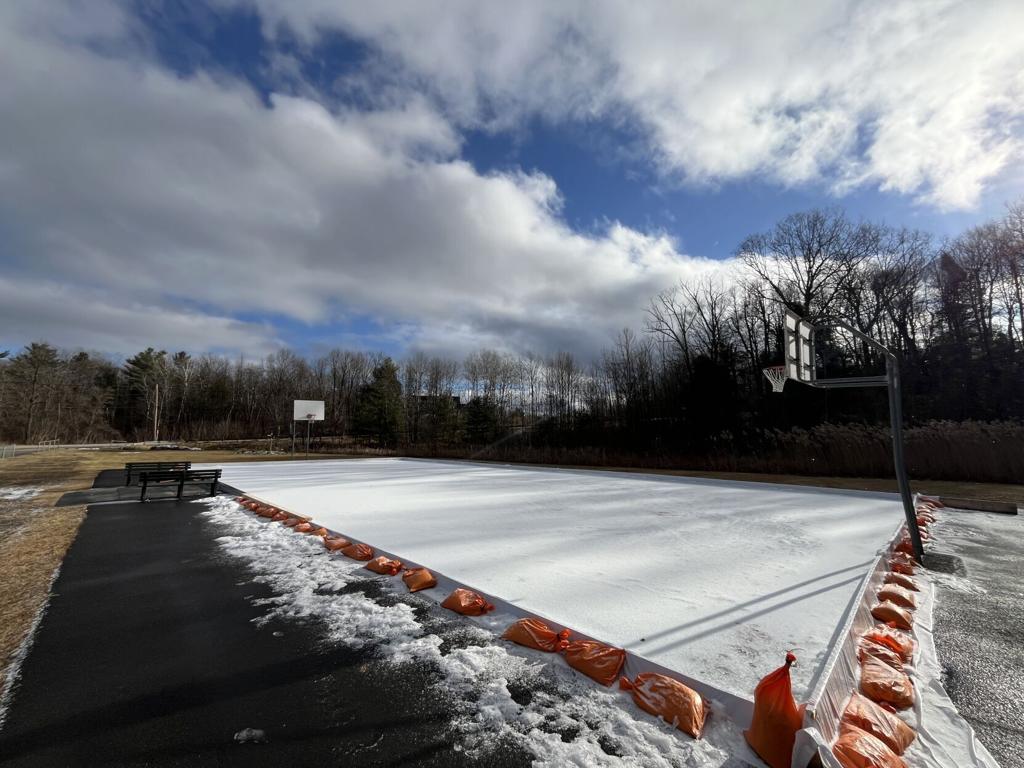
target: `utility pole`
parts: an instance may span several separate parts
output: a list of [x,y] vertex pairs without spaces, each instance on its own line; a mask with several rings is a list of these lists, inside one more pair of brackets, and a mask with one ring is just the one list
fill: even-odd
[[153,434],[155,443],[159,441],[159,385],[158,381],[155,385],[155,399],[153,423]]

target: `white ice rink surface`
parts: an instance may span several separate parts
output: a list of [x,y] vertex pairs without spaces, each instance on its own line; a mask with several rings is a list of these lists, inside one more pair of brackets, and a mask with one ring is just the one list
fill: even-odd
[[780,664],[787,649],[800,659],[794,670],[794,694],[803,697],[819,671],[860,582],[876,553],[889,541],[902,520],[902,506],[894,495],[650,475],[398,459],[233,463],[223,465],[223,482],[286,510],[310,516],[321,524],[591,636],[622,647],[673,670],[749,699],[759,678]]

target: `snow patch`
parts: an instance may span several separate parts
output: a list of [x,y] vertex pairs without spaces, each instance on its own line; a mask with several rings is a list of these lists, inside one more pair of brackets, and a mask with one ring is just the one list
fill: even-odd
[[4,488],[0,488],[0,501],[21,501],[31,499],[40,494],[44,489],[40,487],[8,487]]
[[[202,516],[222,534],[216,540],[225,553],[244,562],[276,595],[255,601],[267,610],[264,617],[314,619],[322,623],[329,641],[373,651],[385,663],[399,665],[412,663],[432,665],[438,673],[437,695],[444,696],[456,713],[452,726],[459,748],[474,756],[488,755],[497,745],[511,743],[534,754],[536,766],[631,766],[713,768],[737,764],[731,756],[747,753],[740,730],[720,712],[712,713],[703,740],[696,741],[638,709],[627,695],[586,682],[554,658],[503,642],[489,629],[448,614],[429,600],[392,588],[401,581],[370,575],[360,563],[326,552],[318,538],[294,535],[290,530],[249,514],[228,498],[201,501],[209,507]],[[348,585],[368,582],[383,591],[376,600],[359,590],[343,591]]]

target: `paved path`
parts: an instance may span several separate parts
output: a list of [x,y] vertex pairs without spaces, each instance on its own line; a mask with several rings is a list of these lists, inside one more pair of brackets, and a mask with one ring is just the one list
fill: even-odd
[[[0,766],[292,766],[315,765],[405,766],[461,766],[470,762],[452,746],[445,705],[429,693],[431,682],[409,664],[401,671],[373,662],[369,655],[321,643],[316,626],[276,622],[257,627],[252,621],[262,614],[247,597],[270,594],[241,568],[222,558],[198,516],[202,505],[171,502],[127,503],[92,505],[65,562],[0,736]],[[524,755],[498,752],[473,766],[529,764]],[[266,731],[267,743],[235,743],[234,735],[246,727]]]
[[1024,768],[1024,596],[1024,517],[976,512],[945,513],[936,550],[952,553],[962,559],[968,584],[940,581],[933,618],[936,647],[943,666],[943,684],[960,712],[976,731],[981,741],[1004,768]]

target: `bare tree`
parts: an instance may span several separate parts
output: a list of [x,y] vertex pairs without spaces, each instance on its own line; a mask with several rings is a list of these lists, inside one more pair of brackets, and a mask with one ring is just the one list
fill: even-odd
[[737,250],[737,255],[754,276],[769,289],[776,299],[800,314],[815,316],[826,314],[832,310],[845,283],[857,265],[877,249],[877,230],[869,225],[852,223],[841,210],[829,209],[793,214],[778,222],[771,231],[746,238]]

